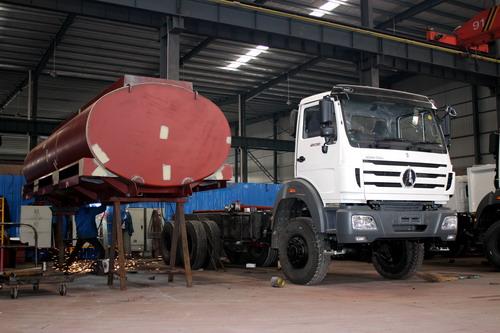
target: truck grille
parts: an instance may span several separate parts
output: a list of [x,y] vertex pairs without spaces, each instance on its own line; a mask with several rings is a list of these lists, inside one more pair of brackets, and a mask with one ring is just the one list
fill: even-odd
[[449,179],[445,164],[417,162],[385,161],[377,160],[364,160],[363,182],[365,186],[372,186],[380,188],[402,188],[406,186],[403,183],[403,173],[410,168],[415,172],[416,180],[413,186],[407,186],[417,189],[430,189],[445,188]]

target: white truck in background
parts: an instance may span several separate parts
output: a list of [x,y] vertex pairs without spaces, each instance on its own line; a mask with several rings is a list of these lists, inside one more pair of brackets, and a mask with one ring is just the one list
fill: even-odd
[[298,111],[292,112],[291,125],[295,139],[295,178],[284,184],[278,195],[273,212],[272,235],[272,247],[278,249],[281,266],[287,278],[296,284],[317,284],[325,278],[332,255],[349,251],[368,250],[375,268],[384,277],[394,279],[406,278],[412,275],[422,263],[424,252],[424,240],[452,241],[456,238],[457,222],[456,213],[444,206],[454,191],[454,175],[447,147],[450,117],[456,114],[451,107],[437,109],[432,101],[425,96],[385,89],[347,85],[337,85],[330,91],[305,98],[301,101]]
[[481,251],[492,265],[500,270],[500,192],[498,180],[498,173],[499,167],[498,163],[499,135],[495,133],[490,136],[490,153],[494,154],[497,164],[476,165],[468,168],[466,176],[461,176],[457,177],[455,192],[453,198],[449,201],[448,208],[457,210],[458,222],[458,231],[456,240],[452,242],[447,242],[446,245],[451,251],[450,256],[459,256],[468,250],[477,249]]

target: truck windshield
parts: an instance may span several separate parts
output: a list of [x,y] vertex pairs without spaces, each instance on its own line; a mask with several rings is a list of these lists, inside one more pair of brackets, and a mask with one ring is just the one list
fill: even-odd
[[395,149],[411,150],[442,153],[446,153],[446,149],[442,135],[435,118],[434,112],[431,108],[431,104],[387,97],[350,94],[348,98],[342,99],[342,108],[346,131],[351,145],[355,147],[366,148]]

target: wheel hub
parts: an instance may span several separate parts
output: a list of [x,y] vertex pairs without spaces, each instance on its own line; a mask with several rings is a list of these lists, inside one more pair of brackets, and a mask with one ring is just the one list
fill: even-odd
[[287,249],[287,255],[291,264],[295,268],[303,268],[306,264],[308,260],[308,253],[307,244],[304,238],[299,235],[295,235],[289,239]]

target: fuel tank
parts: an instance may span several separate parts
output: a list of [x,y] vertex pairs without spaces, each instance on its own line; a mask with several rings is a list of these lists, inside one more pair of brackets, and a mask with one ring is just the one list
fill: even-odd
[[181,82],[157,79],[126,80],[122,79],[94,99],[77,114],[58,128],[48,138],[33,149],[27,156],[24,164],[23,173],[28,183],[35,181],[84,158],[93,158],[97,169],[105,170],[105,174],[110,174],[145,186],[162,187],[175,187],[199,181],[216,172],[226,159],[231,145],[231,134],[227,120],[219,108],[209,100],[191,89],[189,84]]

